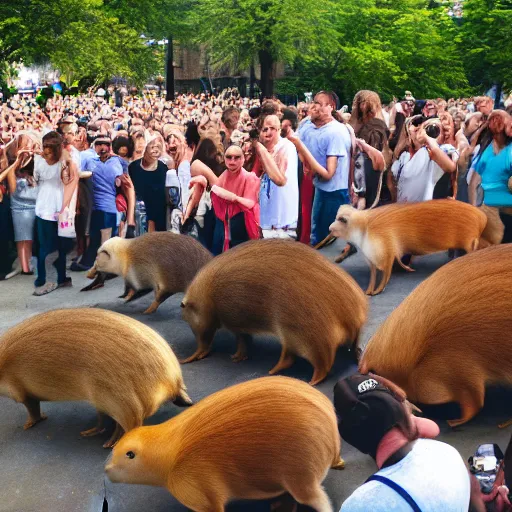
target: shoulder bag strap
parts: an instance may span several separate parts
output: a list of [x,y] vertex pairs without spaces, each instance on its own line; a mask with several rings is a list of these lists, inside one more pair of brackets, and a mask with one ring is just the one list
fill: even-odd
[[395,482],[387,478],[380,475],[373,475],[365,482],[373,481],[377,481],[389,487],[399,494],[411,507],[414,512],[421,512],[421,510],[417,504],[407,491]]

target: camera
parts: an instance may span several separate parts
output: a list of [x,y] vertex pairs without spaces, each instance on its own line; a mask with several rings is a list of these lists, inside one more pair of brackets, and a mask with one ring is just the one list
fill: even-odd
[[435,124],[431,124],[425,128],[425,131],[428,136],[434,139],[438,139],[437,138],[440,134],[440,129],[439,125]]

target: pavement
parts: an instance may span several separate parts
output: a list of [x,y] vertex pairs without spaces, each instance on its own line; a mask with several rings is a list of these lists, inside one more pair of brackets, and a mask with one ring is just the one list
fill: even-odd
[[[101,447],[110,434],[91,438],[81,438],[79,432],[96,424],[95,410],[87,404],[78,402],[42,403],[42,409],[48,416],[47,420],[26,431],[22,428],[26,418],[25,407],[6,398],[0,398],[0,512],[118,512],[159,511],[174,512],[187,510],[165,490],[158,488],[112,484],[104,478],[103,467],[109,452]],[[100,307],[128,315],[152,327],[168,340],[179,359],[195,352],[196,344],[190,328],[181,318],[180,304],[182,293],[170,298],[151,316],[141,315],[152,299],[150,295],[127,305],[117,298],[125,289],[120,278],[107,282],[104,288],[89,292],[78,292],[82,287],[90,282],[83,273],[71,273],[74,287],[58,290],[44,297],[33,297],[33,277],[19,276],[0,283],[0,333],[19,322],[38,313],[58,308],[79,307]],[[256,337],[250,360],[234,364],[228,355],[235,352],[234,335],[221,330],[216,336],[212,354],[206,359],[183,366],[183,373],[191,398],[196,401],[227,386],[265,375],[279,358],[280,344],[273,338]],[[485,408],[474,420],[456,429],[450,429],[445,421],[439,420],[441,434],[438,439],[456,447],[465,460],[484,442],[497,442],[504,451],[512,432],[512,428],[501,430],[496,425],[512,416],[511,392],[506,390],[489,390]],[[362,336],[364,345],[383,321],[419,283],[448,261],[447,254],[443,253],[414,259],[415,273],[394,272],[385,293],[370,299],[370,314]],[[343,501],[376,470],[373,460],[343,442],[342,455],[346,462],[345,471],[330,471],[324,483],[335,510],[339,510]],[[333,386],[340,376],[352,370],[340,350],[330,376],[317,387],[331,399]],[[369,269],[363,258],[358,253],[341,265],[366,289],[369,277]],[[313,373],[309,363],[299,360],[294,366],[281,374],[308,381]],[[180,409],[172,404],[165,404],[146,424],[160,423],[180,413]],[[268,504],[247,502],[230,505],[227,510],[231,512],[269,511]],[[332,261],[344,245],[341,240],[322,251]],[[49,279],[54,278],[54,269],[48,266]]]

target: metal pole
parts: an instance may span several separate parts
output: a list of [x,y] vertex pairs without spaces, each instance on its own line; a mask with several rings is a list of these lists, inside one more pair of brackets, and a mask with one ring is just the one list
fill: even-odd
[[173,44],[172,35],[169,35],[168,40],[167,51],[166,74],[166,101],[174,101],[175,96],[174,79],[173,53]]

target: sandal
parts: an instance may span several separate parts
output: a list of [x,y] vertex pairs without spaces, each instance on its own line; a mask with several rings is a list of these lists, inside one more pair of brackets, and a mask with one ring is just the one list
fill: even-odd
[[49,282],[42,286],[36,289],[33,293],[34,296],[42,296],[48,294],[52,292],[58,288],[58,284]]

